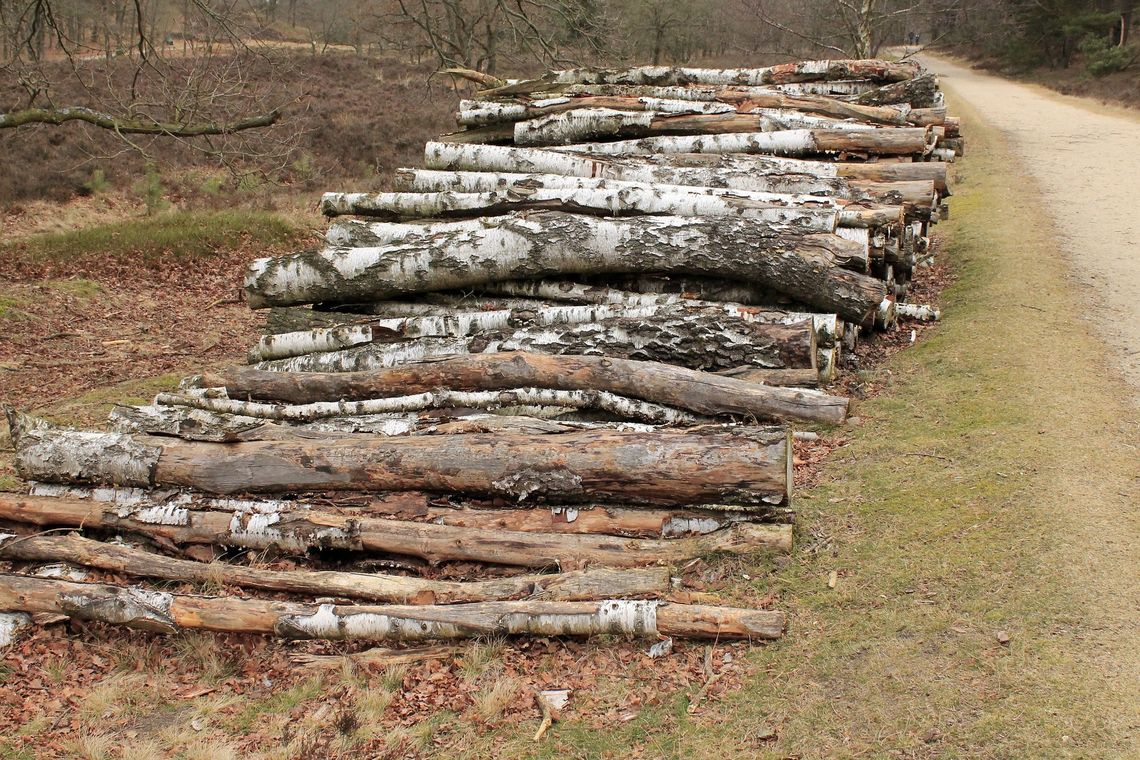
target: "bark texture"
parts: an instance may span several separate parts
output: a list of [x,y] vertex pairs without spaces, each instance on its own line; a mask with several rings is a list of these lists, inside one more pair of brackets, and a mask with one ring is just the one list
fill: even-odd
[[800,235],[777,233],[750,220],[673,217],[634,217],[623,219],[598,219],[555,212],[542,212],[524,216],[506,216],[485,220],[481,231],[464,231],[425,246],[415,244],[310,251],[252,262],[246,277],[246,290],[252,308],[320,302],[350,302],[385,299],[413,293],[471,287],[506,279],[530,279],[579,273],[670,272],[737,278],[762,284],[858,324],[867,323],[886,296],[886,286],[879,280],[839,268],[848,258],[866,254],[858,245],[833,235]]
[[551,356],[518,352],[453,357],[436,361],[357,373],[284,373],[237,367],[201,379],[206,385],[225,387],[230,396],[301,404],[329,400],[355,400],[426,391],[441,387],[459,390],[490,390],[521,387],[539,387],[569,390],[604,390],[709,416],[734,415],[757,419],[813,417],[819,421],[835,424],[845,419],[847,399],[815,392],[763,386],[713,374],[657,363],[584,356]]
[[[587,431],[555,435],[468,435],[409,437],[356,437],[238,442],[224,445],[109,433],[90,433],[39,427],[13,430],[17,470],[27,480],[150,487],[163,486],[189,487],[208,493],[285,493],[312,490],[381,491],[425,491],[502,497],[524,502],[577,503],[594,500],[666,505],[708,503],[781,504],[790,496],[790,454],[786,431],[781,428],[756,428],[669,430],[646,433],[635,431]],[[119,452],[125,449],[137,452],[141,459],[124,463]]]
[[558,574],[526,575],[465,583],[370,573],[305,570],[287,571],[269,570],[220,562],[204,563],[167,557],[138,549],[87,539],[78,535],[0,536],[0,559],[39,562],[67,562],[133,576],[187,582],[202,582],[301,594],[407,604],[447,604],[518,599],[581,600],[664,595],[669,589],[669,574],[667,568],[573,570]]
[[159,633],[198,629],[226,632],[254,633],[296,639],[407,641],[513,635],[566,636],[618,635],[715,639],[776,639],[781,635],[785,622],[783,613],[697,605],[676,605],[650,601],[609,600],[594,602],[507,601],[449,605],[316,605],[223,597],[177,595],[135,587],[76,583],[6,574],[0,577],[0,607],[31,613],[59,614]]
[[771,132],[754,132],[648,137],[632,140],[565,145],[564,150],[596,155],[635,154],[714,153],[770,154],[780,156],[823,156],[841,153],[850,153],[882,156],[903,155],[923,155],[933,148],[932,138],[923,127],[869,130],[799,129]]
[[40,525],[113,529],[163,538],[178,544],[207,544],[303,552],[326,549],[357,552],[374,552],[422,558],[431,562],[470,561],[526,567],[572,569],[590,566],[633,567],[683,562],[714,551],[741,554],[765,550],[788,553],[792,540],[791,526],[741,523],[703,535],[662,540],[587,534],[545,533],[471,528],[295,509],[290,502],[215,501],[220,508],[228,504],[236,508],[211,510],[195,509],[195,502],[137,500],[132,504],[118,504],[63,497],[0,496],[0,517]]

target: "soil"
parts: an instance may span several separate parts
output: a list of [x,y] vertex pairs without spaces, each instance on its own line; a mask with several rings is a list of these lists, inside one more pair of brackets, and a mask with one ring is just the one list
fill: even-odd
[[946,59],[924,56],[922,62],[941,76],[943,88],[967,101],[1003,134],[1039,188],[1043,202],[1054,220],[1077,281],[1087,289],[1088,315],[1115,351],[1116,362],[1136,390],[1135,401],[1140,404],[1140,218],[1136,213],[1136,199],[1140,197],[1140,158],[1135,151],[1140,142],[1140,114],[1050,92],[1040,87],[1020,84],[982,73]]

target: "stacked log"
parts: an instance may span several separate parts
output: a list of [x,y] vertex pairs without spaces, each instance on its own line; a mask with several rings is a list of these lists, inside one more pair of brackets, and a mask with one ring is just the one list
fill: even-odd
[[[936,319],[937,310],[905,302],[907,286],[948,191],[946,164],[962,148],[957,122],[946,115],[935,80],[915,64],[872,61],[809,61],[761,69],[638,68],[552,72],[536,79],[508,81],[458,71],[488,88],[459,103],[459,131],[425,146],[426,167],[397,170],[394,193],[326,193],[321,208],[332,220],[320,248],[254,261],[244,281],[251,308],[267,310],[269,330],[251,350],[250,365],[195,375],[147,405],[117,406],[106,431],[67,430],[9,412],[17,469],[30,482],[28,495],[0,497],[0,562],[66,562],[130,578],[133,584],[81,583],[0,572],[0,610],[97,620],[162,632],[199,628],[302,638],[420,639],[498,634],[587,635],[598,633],[766,639],[782,632],[782,614],[670,602],[670,568],[706,554],[791,551],[792,424],[836,425],[847,417],[847,399],[825,392],[859,337],[894,328],[896,319]],[[289,601],[154,591],[145,579],[215,584],[307,598]],[[273,570],[240,561],[249,552],[293,555],[323,568]],[[457,563],[495,571],[472,581],[419,577],[427,566],[444,573]],[[201,562],[223,547],[238,561]],[[377,561],[394,573],[363,572],[360,563]]]

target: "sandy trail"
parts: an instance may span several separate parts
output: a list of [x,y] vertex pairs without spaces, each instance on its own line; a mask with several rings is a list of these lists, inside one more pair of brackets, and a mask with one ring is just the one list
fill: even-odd
[[1018,84],[937,58],[923,55],[922,63],[940,75],[942,85],[985,115],[986,121],[1001,131],[1040,188],[1045,203],[1062,237],[1061,243],[1077,280],[1088,287],[1089,316],[1117,354],[1113,359],[1136,391],[1133,400],[1140,404],[1140,115],[1100,106],[1091,101],[1059,95],[1037,87]]

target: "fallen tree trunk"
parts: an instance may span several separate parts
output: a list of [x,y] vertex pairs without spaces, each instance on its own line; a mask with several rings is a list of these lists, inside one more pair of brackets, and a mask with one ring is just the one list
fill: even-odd
[[[347,214],[370,216],[391,220],[408,218],[489,216],[527,210],[553,210],[610,217],[649,215],[715,217],[730,216],[754,219],[776,225],[784,225],[797,232],[834,232],[838,223],[838,214],[834,209],[801,207],[742,198],[685,192],[668,192],[663,188],[626,187],[617,192],[601,189],[532,188],[523,193],[516,187],[502,191],[470,193],[438,192],[427,193],[325,194],[322,200],[322,212],[328,216]],[[364,233],[365,229],[357,228],[354,235],[326,238],[335,245],[375,245],[377,240]]]
[[821,379],[819,370],[793,369],[770,369],[751,367],[739,367],[721,371],[717,374],[753,383],[758,383],[775,386],[815,388],[820,385]]
[[[347,349],[302,355],[258,363],[258,368],[291,372],[344,372],[369,370],[463,354],[523,351],[561,355],[603,355],[614,358],[656,361],[707,371],[745,364],[773,368],[798,368],[815,366],[816,333],[810,320],[789,324],[762,324],[724,315],[701,315],[678,310],[678,316],[616,317],[595,322],[487,333],[464,338],[419,338],[395,344],[365,343]],[[607,411],[620,406],[620,401],[606,397],[553,399],[547,405],[586,409],[590,405]],[[631,418],[662,422],[660,410],[650,410]],[[472,402],[476,409],[502,403],[496,398]],[[444,407],[464,406],[446,398],[439,402]]]
[[[826,340],[835,341],[835,319],[801,313],[793,314],[737,305],[694,301],[677,298],[672,303],[555,305],[528,309],[508,309],[484,311],[453,311],[441,309],[435,316],[376,318],[366,324],[262,336],[256,354],[264,361],[340,350],[356,346],[425,337],[484,335],[489,345],[500,340],[524,341],[540,327],[542,339],[535,347],[546,353],[574,353],[594,347],[617,357],[632,350],[603,337],[616,326],[626,334],[615,336],[645,358],[672,345],[676,353],[663,355],[662,361],[693,366],[686,358],[691,355],[694,362],[703,361],[696,351],[709,350],[708,365],[719,363],[716,356],[727,348],[739,353],[742,339],[758,359],[738,362],[778,366],[811,366],[815,348],[811,338],[802,334],[809,321],[817,342],[822,332]],[[576,325],[586,325],[589,335],[581,335]],[[491,348],[463,353],[488,352]]]
[[522,217],[506,216],[485,220],[483,230],[443,238],[427,250],[415,245],[309,251],[252,262],[244,284],[252,308],[319,302],[348,302],[378,300],[411,293],[473,287],[500,280],[537,278],[587,272],[594,274],[655,271],[710,275],[763,283],[826,312],[832,312],[855,324],[867,324],[887,293],[880,280],[839,268],[840,262],[864,253],[858,245],[833,235],[788,235],[770,230],[761,222],[728,218],[648,217],[601,219],[554,212],[539,212]]
[[940,105],[940,95],[937,77],[929,72],[909,79],[892,83],[857,94],[852,98],[852,102],[862,105],[881,106],[905,103],[917,108],[934,107]]
[[[729,207],[741,200],[763,206],[792,206],[804,214],[809,208],[822,215],[828,209],[837,210],[839,227],[875,227],[901,225],[903,221],[903,208],[898,206],[870,206],[841,203],[827,196],[776,193],[687,185],[652,184],[611,179],[597,179],[550,174],[535,174],[472,172],[458,172],[399,169],[396,174],[396,184],[414,192],[506,193],[518,197],[545,190],[595,190],[618,196],[627,193],[691,193],[720,197]],[[323,210],[326,215],[351,214],[368,216],[373,203],[369,194],[328,193],[324,197]],[[325,235],[330,244],[342,244],[340,239]]]
[[774,639],[781,636],[785,620],[781,612],[689,605],[675,605],[650,601],[607,600],[596,602],[511,601],[448,605],[335,606],[221,597],[177,595],[135,587],[80,583],[0,574],[0,608],[32,613],[61,615],[160,633],[199,629],[227,632],[273,635],[289,639],[408,641],[511,635],[590,636],[599,634],[718,639]]
[[[450,171],[552,174],[590,179],[617,180],[644,183],[718,188],[729,190],[791,194],[819,194],[847,200],[875,201],[892,205],[887,198],[899,190],[898,183],[862,183],[856,188],[850,181],[838,176],[839,164],[768,156],[717,153],[621,156],[565,153],[549,150],[501,146],[430,143],[425,147],[425,163],[429,169]],[[933,204],[934,187],[929,185],[930,204]]]
[[[456,391],[441,389],[414,395],[353,401],[319,402],[301,405],[271,404],[210,396],[168,393],[159,393],[155,402],[161,405],[190,407],[221,414],[233,415],[262,420],[302,423],[336,417],[371,415],[431,409],[496,408],[526,406],[548,406],[603,411],[618,417],[656,424],[692,423],[698,421],[693,415],[660,405],[614,395],[604,391],[588,390],[569,391],[534,388],[519,388],[499,391]],[[272,440],[288,440],[290,436],[287,427]]]
[[519,81],[482,91],[479,97],[492,98],[513,95],[561,91],[566,85],[603,84],[662,86],[716,85],[721,86],[754,86],[853,79],[887,83],[911,80],[921,74],[922,68],[915,62],[895,62],[868,59],[864,60],[835,60],[805,61],[751,69],[714,69],[706,68],[647,66],[624,69],[573,69],[551,72],[541,78]]
[[944,162],[930,161],[902,162],[896,163],[874,162],[860,163],[842,162],[836,164],[838,176],[850,179],[884,183],[924,181],[931,181],[938,192],[944,194],[948,192],[947,166]]
[[839,101],[833,98],[808,95],[795,96],[770,87],[738,88],[657,87],[622,85],[580,85],[567,92],[567,96],[528,102],[481,101],[461,100],[456,122],[461,126],[474,127],[527,120],[583,108],[608,108],[621,111],[648,111],[658,113],[723,113],[758,108],[794,110],[839,119],[854,119],[871,124],[906,126],[915,115],[908,108],[866,106]]
[[860,131],[877,129],[876,125],[805,114],[797,111],[754,107],[746,113],[738,113],[732,108],[730,113],[696,114],[688,113],[662,114],[649,111],[621,111],[608,108],[583,108],[564,111],[528,120],[471,128],[441,136],[440,141],[456,143],[503,143],[537,147],[563,145],[610,139],[622,139],[677,135],[720,135],[738,133],[766,133],[796,130]]
[[61,430],[15,418],[11,427],[18,471],[24,479],[49,482],[188,487],[210,493],[283,493],[314,490],[381,491],[426,491],[512,498],[519,502],[543,500],[573,503],[594,500],[666,505],[706,503],[781,504],[790,494],[790,457],[786,431],[780,428],[661,430],[653,432],[594,430],[558,435],[473,435],[390,437],[359,437],[258,441],[216,444],[143,436]]
[[67,562],[127,575],[184,582],[201,582],[310,595],[410,604],[448,604],[519,599],[582,600],[663,595],[669,591],[669,573],[667,568],[574,570],[557,574],[527,575],[471,582],[454,582],[372,573],[302,570],[287,571],[269,570],[220,562],[204,563],[172,558],[129,547],[91,540],[76,534],[61,536],[36,535],[21,537],[0,533],[0,559],[39,562]]
[[0,495],[0,518],[39,525],[111,529],[164,538],[178,544],[206,544],[303,552],[324,549],[359,552],[375,552],[423,558],[433,563],[449,561],[473,561],[524,567],[574,569],[588,566],[631,567],[680,563],[715,551],[740,554],[766,550],[787,553],[791,549],[792,526],[740,523],[705,535],[668,539],[641,539],[601,535],[541,533],[484,529],[335,514],[305,509],[291,509],[289,502],[237,502],[238,509],[202,510],[180,505],[179,501],[123,505],[71,498]]
[[721,134],[666,136],[562,146],[561,150],[592,155],[639,154],[659,155],[681,153],[714,153],[771,154],[779,156],[822,156],[841,153],[884,156],[899,155],[924,155],[935,146],[926,128],[895,128],[852,131],[832,129],[799,129],[771,132],[745,132]]
[[733,415],[763,419],[775,416],[799,417],[809,413],[821,421],[837,423],[844,419],[848,400],[815,392],[762,386],[712,374],[662,364],[591,356],[550,356],[518,352],[473,355],[358,373],[283,373],[236,367],[200,379],[205,385],[225,387],[231,397],[303,403],[327,400],[354,400],[428,391],[441,387],[463,390],[489,390],[522,387],[541,387],[568,390],[596,389],[650,401],[708,416]]

